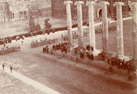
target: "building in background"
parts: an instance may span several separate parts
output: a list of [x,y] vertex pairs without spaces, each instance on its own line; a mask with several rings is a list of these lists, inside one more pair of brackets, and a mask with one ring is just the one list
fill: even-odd
[[30,17],[31,15],[37,17],[41,15],[46,15],[50,12],[49,10],[51,6],[50,1],[52,0],[0,0],[0,22],[13,21],[17,21],[25,19],[29,19],[29,15]]
[[[102,9],[101,7],[98,3],[102,1],[108,1],[110,4],[110,6],[108,6],[108,17],[115,17],[116,15],[116,9],[117,8],[113,7],[114,2],[124,2],[125,4],[125,6],[123,6],[123,14],[125,17],[128,13],[129,9],[128,3],[128,0],[94,0],[96,3],[94,10],[95,8],[95,14],[94,14],[96,18],[98,18],[102,16]],[[53,17],[62,18],[66,18],[66,8],[64,4],[64,1],[66,0],[51,0],[51,5],[52,15]],[[86,2],[89,0],[82,0],[84,3],[82,7],[84,8],[82,8],[83,14],[83,20],[87,20],[88,16],[88,7],[86,6]],[[72,0],[73,4],[71,6],[72,13],[72,17],[75,21],[77,16],[77,12],[76,5],[74,5],[75,1],[78,1],[76,0]]]
[[9,20],[10,19],[9,16],[10,13],[9,8],[9,4],[5,1],[7,0],[4,0],[0,1],[0,22],[3,21],[1,22],[5,22]]

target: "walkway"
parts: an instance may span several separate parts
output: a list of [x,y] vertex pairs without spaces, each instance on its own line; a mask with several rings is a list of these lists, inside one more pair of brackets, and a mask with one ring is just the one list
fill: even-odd
[[[18,79],[25,83],[34,87],[37,89],[38,89],[43,92],[47,94],[62,94],[44,85],[29,78],[21,74],[14,71],[12,71],[12,74],[10,70],[11,69],[9,69],[5,67],[4,69],[4,73],[5,72]],[[1,68],[0,68],[1,71],[3,69]]]

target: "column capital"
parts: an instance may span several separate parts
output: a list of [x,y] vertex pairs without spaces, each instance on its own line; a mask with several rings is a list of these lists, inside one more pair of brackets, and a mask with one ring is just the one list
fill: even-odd
[[95,1],[87,1],[86,5],[89,6],[96,4],[95,3]]
[[109,5],[111,4],[107,1],[103,1],[98,4],[102,5]]
[[76,0],[75,5],[79,5],[80,3],[80,5],[85,3],[82,1],[77,1]]
[[116,2],[112,5],[115,7],[118,6],[122,6],[126,5],[122,2]]
[[68,0],[69,1],[64,1],[64,5],[68,4],[72,4],[72,1]]

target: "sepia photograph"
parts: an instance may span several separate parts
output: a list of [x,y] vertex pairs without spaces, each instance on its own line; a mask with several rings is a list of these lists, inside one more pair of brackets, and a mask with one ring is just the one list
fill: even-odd
[[137,94],[137,0],[0,0],[0,94]]

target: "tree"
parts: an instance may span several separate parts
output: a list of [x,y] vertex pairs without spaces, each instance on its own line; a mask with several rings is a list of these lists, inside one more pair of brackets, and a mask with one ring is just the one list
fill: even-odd
[[38,23],[35,28],[36,32],[39,32],[41,29],[40,25]]
[[51,25],[48,21],[50,20],[48,19],[46,19],[45,22],[45,30],[47,30],[51,29],[52,26]]
[[44,29],[48,32],[45,32],[49,34],[50,33],[49,29],[50,30],[52,26],[51,25],[48,21],[50,20],[48,19],[46,19],[45,21],[45,25]]

